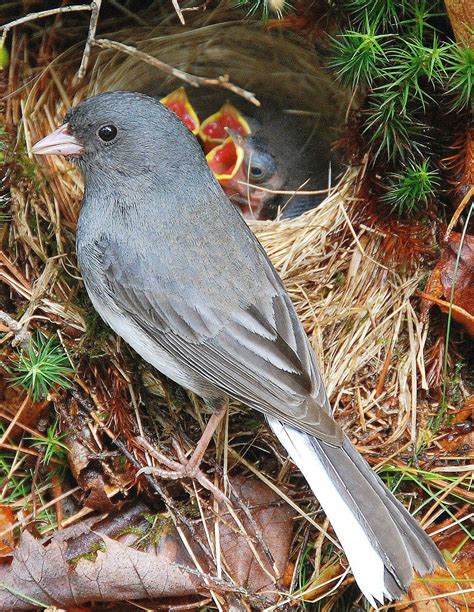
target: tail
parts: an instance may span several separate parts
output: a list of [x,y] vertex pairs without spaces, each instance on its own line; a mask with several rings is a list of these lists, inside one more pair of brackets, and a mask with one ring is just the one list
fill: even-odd
[[432,572],[437,565],[445,566],[442,555],[431,540],[409,513],[387,488],[346,437],[341,447],[333,447],[305,433],[285,425],[273,418],[268,418],[270,426],[301,471],[318,499],[337,535],[344,550],[359,588],[375,608],[375,600],[381,603],[386,599],[398,599],[410,586],[415,570],[422,575]]

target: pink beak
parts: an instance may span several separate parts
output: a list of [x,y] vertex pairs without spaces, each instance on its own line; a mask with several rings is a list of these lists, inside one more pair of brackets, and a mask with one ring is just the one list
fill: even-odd
[[32,148],[32,152],[37,155],[62,155],[66,156],[73,155],[79,155],[84,152],[84,148],[74,136],[69,133],[69,126],[67,122],[53,132],[36,143]]

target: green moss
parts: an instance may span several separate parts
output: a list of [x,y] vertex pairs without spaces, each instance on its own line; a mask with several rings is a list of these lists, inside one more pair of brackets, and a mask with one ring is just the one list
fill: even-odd
[[34,401],[46,398],[51,389],[59,387],[70,388],[70,378],[74,372],[70,365],[68,358],[55,336],[47,338],[39,331],[26,348],[19,350],[11,366],[12,375],[10,379],[15,385],[23,387],[31,396]]
[[3,70],[7,68],[9,64],[10,60],[10,58],[8,50],[5,44],[1,44],[0,47],[0,70]]
[[73,566],[77,565],[81,560],[87,560],[93,562],[97,561],[97,552],[106,552],[106,547],[105,542],[102,541],[94,543],[91,547],[91,551],[83,553],[73,558],[69,563]]
[[340,80],[358,92],[360,98],[364,98],[353,124],[362,136],[360,155],[368,154],[369,168],[374,171],[366,176],[374,176],[373,192],[376,198],[389,204],[393,214],[404,215],[421,211],[427,203],[435,205],[451,187],[440,171],[447,147],[452,143],[461,128],[469,123],[469,114],[474,108],[474,51],[467,45],[457,44],[452,38],[452,31],[444,4],[438,0],[416,0],[409,2],[390,0],[342,0],[336,4],[341,32],[332,39],[328,63]]
[[158,544],[162,537],[174,531],[175,527],[173,521],[169,515],[144,513],[142,516],[150,523],[150,528],[140,540],[139,545],[140,548],[145,548],[146,546]]

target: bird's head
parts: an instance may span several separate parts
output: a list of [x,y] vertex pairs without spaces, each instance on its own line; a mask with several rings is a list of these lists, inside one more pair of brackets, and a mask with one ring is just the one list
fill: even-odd
[[89,98],[69,110],[62,126],[32,146],[32,152],[38,155],[61,155],[69,157],[80,167],[87,179],[106,170],[108,176],[113,180],[119,176],[141,176],[152,173],[166,177],[175,177],[207,167],[200,147],[196,139],[174,113],[156,99],[142,94],[130,92],[109,92]]

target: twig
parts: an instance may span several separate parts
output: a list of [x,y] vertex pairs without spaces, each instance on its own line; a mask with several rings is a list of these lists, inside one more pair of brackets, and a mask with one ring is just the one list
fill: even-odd
[[12,343],[13,346],[19,345],[24,346],[27,344],[30,339],[31,335],[26,326],[18,322],[14,319],[7,313],[3,311],[0,311],[0,323],[3,323],[14,335],[14,339]]
[[33,316],[43,297],[54,284],[58,273],[58,269],[56,261],[59,258],[64,256],[62,255],[58,256],[54,256],[46,260],[46,264],[39,278],[35,281],[33,285],[28,307],[22,316],[20,321],[21,325],[26,327]]
[[257,106],[260,106],[260,103],[253,93],[246,90],[230,82],[228,75],[223,75],[216,78],[209,78],[190,74],[167,64],[156,58],[139,50],[135,47],[107,39],[94,39],[91,44],[104,49],[113,49],[127,54],[147,63],[164,72],[189,84],[194,87],[198,87],[202,85],[220,87],[224,89],[229,90]]
[[101,6],[102,0],[96,0],[91,3],[91,15],[86,43],[83,53],[81,63],[75,78],[76,83],[82,79],[86,73],[91,51],[97,27],[98,19]]
[[186,7],[181,9],[181,13],[188,12],[202,11],[206,11],[210,4],[211,4],[212,0],[205,0],[203,3],[197,6],[190,7]]
[[178,0],[172,0],[172,3],[175,10],[182,25],[185,25],[185,21],[183,16],[182,11],[179,5]]
[[469,189],[469,190],[465,195],[455,212],[449,224],[444,237],[444,241],[447,241],[452,230],[458,221],[460,216],[471,200],[474,196],[474,186]]
[[8,33],[13,27],[39,19],[58,14],[71,12],[93,10],[92,4],[88,4],[65,6],[29,14],[25,16],[0,26],[0,30],[3,31],[0,43],[1,48],[4,44]]
[[330,188],[323,189],[317,190],[275,190],[263,187],[259,185],[251,183],[245,181],[237,180],[236,182],[241,185],[249,187],[256,190],[261,191],[265,193],[287,195],[320,195],[329,194]]

